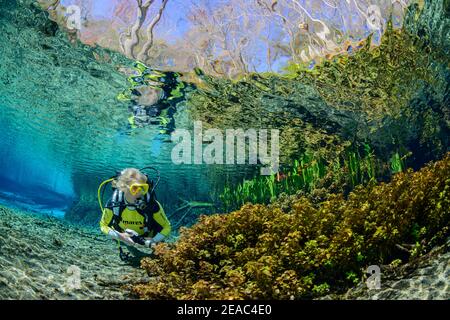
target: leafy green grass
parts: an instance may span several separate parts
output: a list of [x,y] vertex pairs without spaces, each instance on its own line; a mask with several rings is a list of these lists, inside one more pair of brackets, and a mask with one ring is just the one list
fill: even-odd
[[360,152],[353,148],[344,153],[340,159],[336,159],[330,163],[321,158],[317,158],[309,154],[305,154],[301,157],[293,162],[294,163],[282,172],[268,176],[258,176],[249,180],[245,180],[241,183],[235,186],[227,185],[219,196],[224,210],[228,211],[233,210],[246,203],[261,204],[267,204],[273,201],[282,193],[290,194],[294,194],[299,191],[310,192],[318,186],[322,186],[322,181],[326,176],[330,177],[334,182],[344,184],[348,186],[350,190],[360,184],[366,184],[370,181],[403,171],[406,168],[405,161],[406,156],[401,157],[398,151],[393,154],[389,164],[383,163],[375,157],[374,153],[370,146],[365,144]]

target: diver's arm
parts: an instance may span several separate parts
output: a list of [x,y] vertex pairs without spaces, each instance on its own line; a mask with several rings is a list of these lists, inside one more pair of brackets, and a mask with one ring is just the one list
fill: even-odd
[[[100,228],[103,234],[112,236],[116,234],[118,232],[109,227],[109,223],[111,222],[113,216],[113,212],[109,209],[104,209],[102,217],[99,224],[100,224]],[[111,231],[111,235],[110,233]]]
[[106,235],[110,236],[112,239],[117,240],[121,240],[131,245],[134,245],[134,243],[130,237],[127,233],[121,233],[117,231],[110,227],[109,226],[110,221],[112,220],[113,214],[112,210],[105,208],[102,217],[100,221],[100,228],[102,232]]
[[120,233],[115,230],[114,231],[111,227],[107,234],[108,235],[112,238],[116,240],[119,239],[120,239]]
[[162,241],[167,237],[168,237],[171,231],[171,225],[165,214],[164,210],[159,202],[158,202],[160,209],[158,212],[153,215],[154,218],[157,223],[161,225],[163,229],[152,238],[152,242],[157,243]]
[[151,237],[151,242],[153,243],[157,243],[162,241],[167,237],[163,235],[164,234],[158,233],[152,238]]

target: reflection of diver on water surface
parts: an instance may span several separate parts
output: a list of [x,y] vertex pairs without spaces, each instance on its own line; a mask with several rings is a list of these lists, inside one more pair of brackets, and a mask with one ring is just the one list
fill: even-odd
[[[138,261],[142,257],[151,255],[138,250],[136,247],[147,248],[151,248],[157,243],[165,240],[169,235],[171,231],[171,226],[160,203],[156,200],[155,189],[159,181],[159,172],[150,166],[142,169],[126,168],[117,175],[101,183],[98,190],[98,197],[99,203],[102,213],[100,224],[101,231],[113,239],[117,240],[120,253],[121,260],[126,261],[133,262],[130,253],[125,253],[120,245],[122,241]],[[107,183],[111,183],[113,191],[112,196],[105,206],[103,206],[103,194]],[[146,169],[150,169],[155,170],[158,174],[156,182],[142,171]]]
[[136,62],[133,69],[133,74],[127,78],[131,86],[128,90],[120,94],[117,98],[122,101],[130,101],[129,105],[130,117],[128,118],[129,124],[132,129],[152,125],[159,125],[159,133],[164,134],[170,134],[175,128],[175,122],[173,116],[176,111],[176,104],[183,99],[186,86],[180,79],[180,74],[175,72],[162,72],[155,70],[149,68],[140,62]]
[[151,125],[160,125],[160,134],[170,134],[175,128],[175,122],[173,116],[176,111],[176,107],[171,105],[167,106],[163,103],[159,102],[153,105],[147,106],[139,104],[132,104],[129,108],[131,115],[128,119],[131,128],[138,128],[145,127]]

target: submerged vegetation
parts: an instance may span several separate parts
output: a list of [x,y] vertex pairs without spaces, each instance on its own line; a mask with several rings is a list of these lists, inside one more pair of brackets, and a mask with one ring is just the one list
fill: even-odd
[[141,298],[156,299],[290,299],[309,298],[329,292],[341,291],[350,286],[361,277],[365,266],[375,264],[388,264],[398,259],[405,261],[426,251],[449,236],[450,202],[450,153],[443,160],[429,165],[415,173],[410,169],[394,176],[392,182],[357,187],[345,200],[342,195],[335,195],[316,206],[304,197],[290,199],[288,205],[280,201],[269,206],[259,205],[245,205],[239,210],[231,213],[202,216],[201,221],[189,229],[182,229],[179,241],[172,246],[162,244],[158,246],[156,259],[144,259],[142,265],[154,280],[147,284],[136,286],[134,290]]
[[224,211],[234,210],[247,202],[255,204],[267,204],[276,199],[283,193],[289,195],[301,193],[306,195],[320,189],[323,196],[332,193],[340,192],[346,194],[359,184],[366,184],[375,180],[385,180],[393,174],[404,171],[406,159],[410,154],[401,156],[398,152],[394,153],[388,162],[384,162],[377,159],[369,145],[364,145],[363,152],[349,149],[338,158],[332,160],[331,162],[305,154],[299,160],[295,160],[292,165],[281,172],[268,176],[258,176],[249,180],[245,180],[236,186],[226,186],[220,196]]
[[[188,101],[192,117],[207,126],[218,128],[276,128],[281,130],[282,171],[275,175],[246,180],[236,186],[226,186],[221,196],[225,211],[239,209],[234,212],[201,217],[199,222],[190,228],[181,228],[179,242],[159,245],[154,259],[143,259],[142,266],[154,280],[132,288],[138,297],[149,299],[295,299],[312,298],[329,293],[341,293],[362,279],[368,265],[398,265],[426,252],[449,237],[450,208],[449,97],[449,59],[442,49],[448,46],[444,36],[432,41],[432,36],[449,26],[447,1],[426,1],[420,12],[416,4],[409,7],[403,28],[395,31],[389,23],[377,47],[372,46],[370,37],[361,43],[361,48],[351,54],[338,56],[311,69],[293,63],[288,66],[284,75],[270,73],[247,75],[236,81],[214,78],[196,70],[199,77],[198,90],[189,94]],[[424,167],[425,163],[444,158]]]

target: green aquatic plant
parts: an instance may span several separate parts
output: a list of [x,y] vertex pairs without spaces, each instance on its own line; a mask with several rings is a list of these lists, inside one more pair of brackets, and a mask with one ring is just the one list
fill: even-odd
[[288,209],[282,208],[282,204],[277,202],[270,205],[245,205],[235,212],[202,217],[192,228],[182,228],[178,242],[171,244],[158,244],[155,258],[142,260],[142,266],[148,273],[151,279],[148,283],[135,285],[132,290],[138,297],[146,299],[293,299],[312,298],[329,292],[339,293],[354,285],[368,265],[388,264],[398,259],[407,262],[409,257],[398,246],[412,248],[408,254],[412,257],[425,253],[434,246],[445,241],[449,235],[450,208],[450,153],[442,160],[428,165],[416,173],[410,169],[395,175],[390,183],[359,185],[346,199],[341,195],[335,195],[317,205],[302,197],[293,200]]
[[330,176],[333,185],[348,185],[348,191],[360,184],[366,184],[373,180],[385,178],[403,170],[405,166],[402,159],[402,165],[399,170],[396,166],[390,171],[385,171],[385,164],[377,159],[372,149],[368,144],[364,144],[362,148],[350,148],[339,157],[330,162],[324,159],[318,158],[309,153],[295,160],[291,166],[285,168],[282,172],[266,177],[258,176],[250,180],[245,180],[241,183],[234,186],[226,185],[219,197],[226,212],[237,208],[247,202],[255,204],[258,203],[267,204],[273,201],[283,193],[290,195],[295,194],[301,191],[308,193],[319,187],[324,187],[323,179]]
[[358,275],[355,272],[351,271],[346,273],[346,279],[354,283],[355,284],[357,284],[359,281]]
[[313,289],[312,287],[312,292],[320,296],[324,295],[330,291],[330,287],[327,283],[323,283],[319,285],[314,285]]
[[390,161],[390,166],[393,173],[397,173],[403,171],[404,167],[402,160],[399,155],[397,151],[391,158]]
[[364,171],[367,173],[369,180],[370,180],[374,179],[376,174],[375,165],[375,156],[373,151],[368,144],[364,144],[364,150],[366,155],[367,155],[363,160]]
[[301,189],[308,190],[312,189],[315,183],[324,175],[325,171],[324,166],[321,162],[316,160],[309,156],[305,155],[301,160],[295,160],[294,165],[289,171],[282,174],[273,174],[269,176],[259,176],[250,180],[246,180],[234,187],[226,186],[219,197],[223,204],[225,210],[230,210],[239,206],[247,202],[256,203],[268,203],[275,200],[281,192],[290,193],[294,193]]
[[[383,171],[379,162],[377,159],[373,150],[369,144],[364,144],[362,152],[352,150],[348,152],[347,160],[344,160],[344,168],[348,168],[349,179],[351,184],[352,188],[359,184],[364,184],[369,182],[375,179],[382,177],[387,174]],[[338,170],[339,166],[337,164],[336,169]]]
[[266,179],[269,190],[270,195],[270,199],[274,199],[276,195],[275,190],[275,175],[270,175],[272,176],[266,177]]

